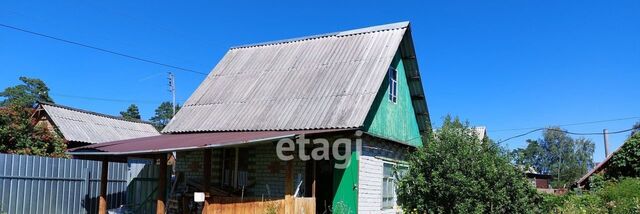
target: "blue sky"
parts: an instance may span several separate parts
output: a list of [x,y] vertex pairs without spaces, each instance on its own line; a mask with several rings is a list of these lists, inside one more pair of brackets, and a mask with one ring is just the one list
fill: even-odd
[[[26,1],[6,0],[0,8],[0,23],[11,25],[144,58],[204,72],[210,71],[230,46],[337,31],[407,20],[411,22],[421,73],[434,126],[439,126],[442,117],[449,113],[469,120],[473,125],[487,125],[491,137],[498,140],[522,133],[528,130],[505,130],[640,116],[640,102],[638,88],[640,71],[640,1],[404,1],[400,2],[366,1],[261,1],[257,2],[237,1],[218,2],[138,1]],[[173,71],[176,76],[178,101],[185,101],[205,76],[140,62],[0,27],[0,89],[17,84],[19,76],[37,77],[46,81],[56,102],[66,105],[116,115],[133,101],[140,106],[143,118],[148,119],[161,101],[171,99],[167,87],[166,72]],[[614,131],[630,128],[640,118],[564,127],[573,132],[600,132],[604,128]],[[601,136],[587,136],[596,142],[595,161],[601,161],[604,155]],[[523,146],[525,138],[538,138],[541,134],[536,133],[508,141],[505,146],[512,148]],[[626,137],[627,133],[610,136],[611,150],[617,148]],[[111,101],[84,99],[76,97],[93,97],[115,99]]]

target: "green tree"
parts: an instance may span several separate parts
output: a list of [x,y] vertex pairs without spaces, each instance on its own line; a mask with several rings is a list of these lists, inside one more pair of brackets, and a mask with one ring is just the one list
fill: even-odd
[[0,92],[0,97],[5,97],[0,103],[1,106],[6,106],[12,103],[20,106],[27,107],[34,107],[38,101],[53,102],[53,99],[49,95],[49,89],[46,85],[42,80],[36,78],[20,77],[19,80],[22,81],[22,84],[10,87],[7,87],[4,91]]
[[517,149],[512,152],[516,164],[519,164],[533,167],[540,173],[554,175],[554,180],[551,185],[558,188],[564,187],[573,182],[594,166],[592,158],[595,146],[592,141],[584,138],[573,139],[563,130],[558,127],[548,127],[543,133],[543,138],[536,140],[527,140],[528,146],[523,149]]
[[141,117],[139,112],[139,108],[135,104],[131,104],[126,110],[127,111],[121,111],[120,113],[123,118],[130,120],[141,120]]
[[541,166],[544,160],[543,160],[541,155],[544,151],[538,142],[538,141],[530,139],[526,141],[528,147],[515,149],[512,152],[512,156],[515,164],[521,166],[531,167],[536,166]]
[[[173,106],[171,102],[162,102],[155,111],[155,114],[150,120],[158,130],[162,130],[169,122],[172,119],[173,115]],[[180,104],[176,105],[176,114],[180,108]]]
[[32,121],[31,116],[34,110],[30,108],[26,108],[16,103],[12,103],[7,106],[0,108],[0,153],[11,153],[43,156],[62,157],[66,156],[65,152],[66,148],[66,144],[55,131],[49,129],[43,125],[34,125],[36,121]]
[[537,211],[535,205],[539,198],[534,187],[528,182],[523,173],[514,166],[506,153],[496,144],[490,140],[483,141],[476,136],[468,124],[447,116],[444,120],[442,128],[428,136],[427,144],[411,154],[408,162],[409,170],[398,182],[398,196],[399,202],[403,209],[409,213],[531,213]]

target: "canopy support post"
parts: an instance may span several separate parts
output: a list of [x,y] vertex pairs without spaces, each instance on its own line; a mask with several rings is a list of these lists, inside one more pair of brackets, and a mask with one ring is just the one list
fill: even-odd
[[98,213],[101,214],[107,214],[107,200],[106,196],[108,180],[108,163],[109,163],[106,158],[103,158],[101,163],[102,163],[101,171],[100,184],[99,206]]
[[166,201],[165,203],[166,198],[165,196],[166,192],[167,172],[167,154],[162,153],[164,154],[161,154],[159,159],[160,163],[160,166],[158,178],[158,192],[156,200],[157,203],[156,208],[156,214],[165,214],[165,207]]

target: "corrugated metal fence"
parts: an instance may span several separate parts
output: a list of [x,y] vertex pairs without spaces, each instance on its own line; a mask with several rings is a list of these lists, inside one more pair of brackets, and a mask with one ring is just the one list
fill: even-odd
[[[100,179],[101,165],[100,161],[94,161],[7,154],[0,154],[0,214],[45,213],[97,213]],[[109,163],[107,198],[109,208],[115,208],[127,203],[137,213],[149,213],[154,209],[153,202],[157,178],[157,168],[150,164],[138,163]]]

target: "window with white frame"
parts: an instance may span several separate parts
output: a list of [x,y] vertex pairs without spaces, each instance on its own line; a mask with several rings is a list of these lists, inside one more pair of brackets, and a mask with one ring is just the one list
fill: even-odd
[[389,85],[389,100],[394,103],[397,103],[397,91],[398,83],[397,78],[398,74],[397,69],[393,68],[394,67],[389,67],[388,75]]
[[402,166],[396,165],[389,163],[384,163],[383,168],[383,174],[382,197],[382,209],[393,209],[396,201],[396,185],[397,181],[405,175],[408,170],[407,166]]

